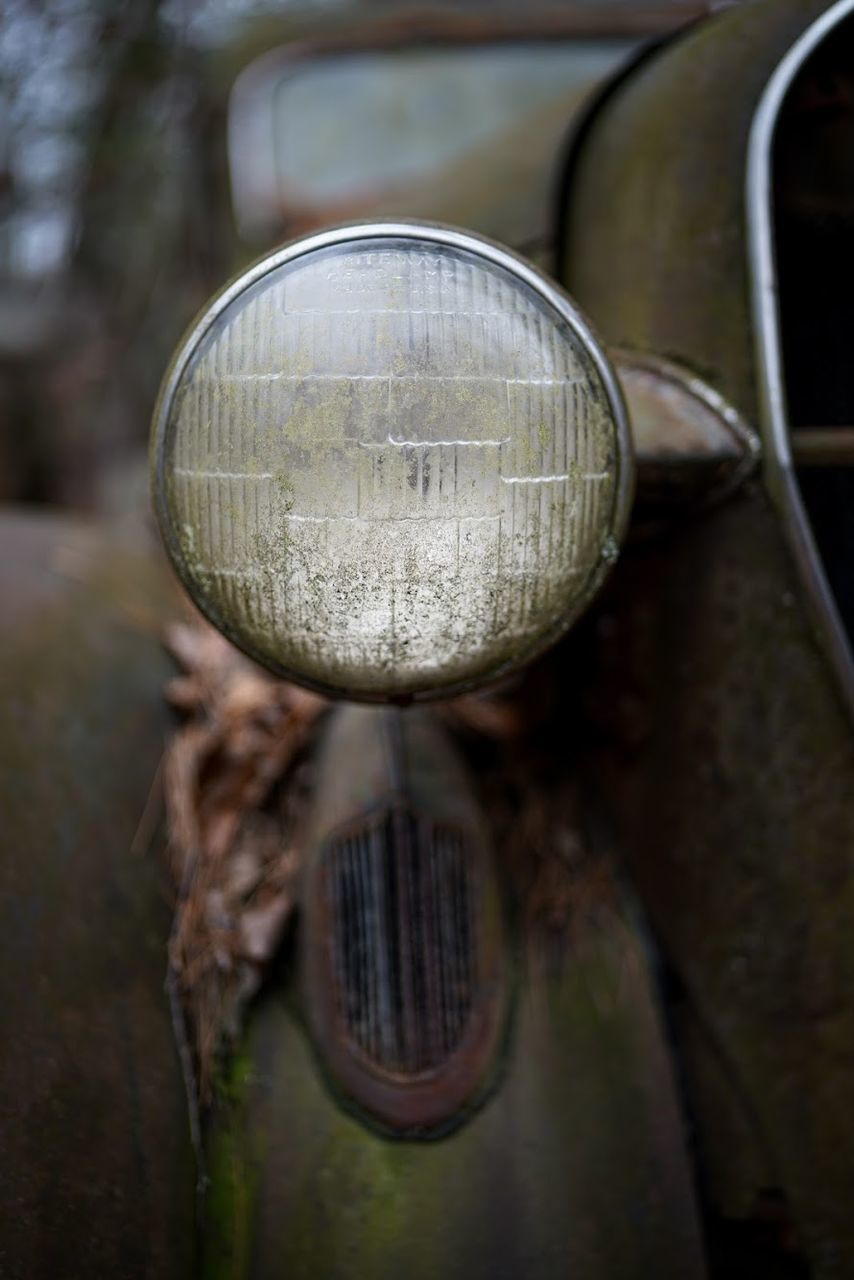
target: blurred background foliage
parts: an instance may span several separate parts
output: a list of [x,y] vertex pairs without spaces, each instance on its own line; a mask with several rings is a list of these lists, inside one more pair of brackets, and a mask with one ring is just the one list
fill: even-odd
[[[5,0],[0,9],[0,500],[48,503],[90,511],[124,500],[117,478],[135,466],[140,476],[150,415],[159,379],[180,334],[196,309],[241,261],[256,255],[262,246],[240,246],[231,212],[225,151],[227,91],[247,52],[311,34],[321,35],[369,17],[406,15],[414,6],[355,0],[319,0],[295,5],[268,0]],[[483,1],[464,10],[485,19],[517,9]],[[626,0],[588,0],[587,11],[627,10]],[[682,4],[669,0],[676,20]]]
[[160,0],[45,0],[6,0],[0,19],[0,199],[0,497],[85,507],[104,503],[111,471],[141,444],[157,380],[180,329],[220,275],[215,230],[219,220],[207,216],[213,195],[204,136],[220,124],[203,73],[206,51],[196,37],[198,23],[178,5]]

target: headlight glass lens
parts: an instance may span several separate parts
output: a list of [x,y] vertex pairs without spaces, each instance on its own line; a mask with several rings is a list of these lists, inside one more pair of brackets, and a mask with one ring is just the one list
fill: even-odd
[[627,436],[619,398],[574,316],[537,287],[536,273],[517,274],[511,257],[471,237],[397,228],[398,234],[326,233],[273,257],[224,292],[188,340],[164,386],[156,423],[156,490],[161,525],[178,571],[203,610],[237,643],[274,670],[330,691],[356,697],[427,696],[475,685],[523,662],[563,629],[586,603],[615,552],[626,501]]

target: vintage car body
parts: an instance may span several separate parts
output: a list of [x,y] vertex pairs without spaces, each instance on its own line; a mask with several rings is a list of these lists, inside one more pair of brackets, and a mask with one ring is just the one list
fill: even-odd
[[[747,202],[752,127],[773,71],[812,21],[828,11],[824,4],[758,4],[689,32],[635,75],[595,117],[576,157],[567,198],[564,273],[568,285],[614,344],[667,355],[702,373],[764,432],[763,476],[731,502],[641,551],[614,598],[614,647],[603,662],[599,703],[614,705],[619,689],[642,704],[643,741],[607,748],[609,786],[624,826],[624,851],[661,939],[687,989],[687,1056],[697,1064],[698,1124],[714,1201],[727,1213],[744,1200],[748,1184],[785,1187],[817,1274],[844,1274],[851,1266],[852,1242],[843,1189],[850,1178],[849,1071],[854,1032],[847,992],[852,969],[849,920],[853,826],[850,652],[838,655],[834,622],[824,606],[815,554],[802,551],[803,512],[769,415],[775,375],[763,362],[753,295],[757,263],[750,250],[758,210]],[[827,16],[844,23],[846,6]],[[730,1120],[719,1109],[728,1093]]]
[[80,521],[9,510],[3,514],[3,811],[2,908],[6,939],[2,972],[2,1209],[0,1215],[0,1269],[8,1276],[92,1274],[186,1276],[194,1253],[193,1206],[194,1164],[168,1012],[163,1000],[163,946],[169,930],[169,904],[155,863],[129,853],[167,732],[160,686],[169,669],[156,635],[169,590],[145,527],[136,524],[126,539]]
[[[571,140],[561,198],[558,275],[613,348],[699,376],[763,434],[763,467],[723,501],[659,518],[630,541],[601,601],[531,677],[560,690],[551,754],[580,797],[577,824],[589,857],[623,866],[555,963],[543,966],[536,937],[514,928],[515,1008],[498,1078],[482,1110],[440,1142],[389,1141],[340,1106],[311,1051],[298,956],[286,955],[252,1014],[207,1129],[205,1194],[198,1199],[184,1088],[163,988],[169,898],[152,862],[128,850],[148,844],[146,802],[168,725],[159,691],[168,670],[157,628],[173,606],[167,574],[147,528],[83,529],[14,512],[2,517],[6,557],[3,726],[4,918],[0,1267],[4,1275],[241,1276],[293,1275],[686,1276],[847,1276],[854,1266],[854,1233],[847,1204],[854,1145],[850,1080],[854,1054],[851,927],[854,808],[849,660],[810,544],[804,553],[804,517],[769,419],[769,372],[756,352],[747,189],[752,126],[775,68],[828,6],[815,0],[764,0],[717,15],[648,54],[598,101]],[[832,7],[840,23],[854,5]]]

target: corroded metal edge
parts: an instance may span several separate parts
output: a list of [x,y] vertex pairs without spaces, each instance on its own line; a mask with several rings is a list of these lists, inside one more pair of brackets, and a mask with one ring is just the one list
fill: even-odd
[[783,520],[786,539],[797,564],[818,638],[833,669],[849,713],[854,717],[854,660],[845,629],[823,567],[800,494],[793,459],[783,377],[772,206],[773,197],[772,150],[779,113],[794,80],[808,58],[842,21],[854,14],[854,0],[838,0],[807,28],[781,61],[768,82],[754,117],[749,139],[746,175],[746,211],[759,404],[759,420],[764,443],[764,471],[769,493]]

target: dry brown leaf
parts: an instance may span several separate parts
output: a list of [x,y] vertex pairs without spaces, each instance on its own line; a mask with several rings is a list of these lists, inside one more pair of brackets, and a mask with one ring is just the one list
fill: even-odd
[[288,895],[279,891],[269,897],[264,904],[244,911],[239,921],[239,931],[242,957],[260,964],[265,962],[274,951],[283,931],[292,907],[292,901]]
[[172,871],[178,892],[170,950],[170,967],[190,1030],[201,1101],[209,1101],[214,1062],[223,1037],[238,1027],[241,1009],[260,984],[263,970],[277,951],[292,912],[299,859],[292,838],[296,817],[292,797],[286,809],[274,803],[276,792],[286,780],[325,704],[321,698],[263,674],[204,621],[172,624],[166,641],[185,671],[168,682],[165,697],[189,718],[174,734],[165,754],[163,772]]

